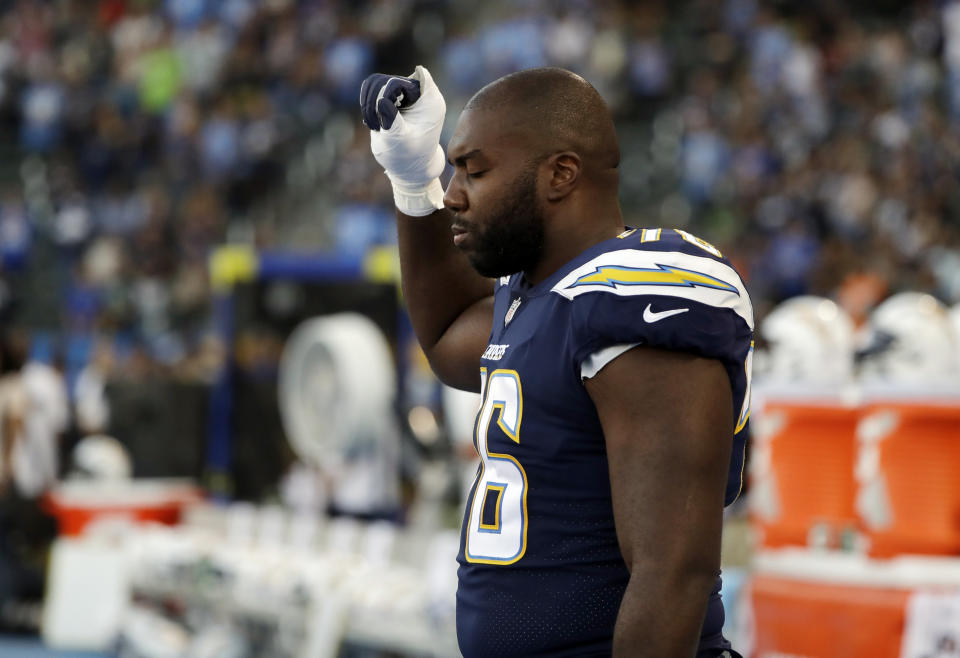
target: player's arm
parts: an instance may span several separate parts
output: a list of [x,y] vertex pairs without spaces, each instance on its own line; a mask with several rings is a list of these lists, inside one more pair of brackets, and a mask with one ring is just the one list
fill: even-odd
[[489,338],[493,315],[493,280],[478,275],[465,256],[453,246],[449,213],[443,209],[425,217],[410,217],[398,211],[399,245],[403,293],[414,330],[432,368],[440,380],[451,387],[479,392],[479,375],[480,359]]
[[443,207],[443,192],[439,178],[444,168],[445,158],[439,139],[445,114],[445,102],[427,70],[419,66],[412,76],[404,77],[375,74],[364,80],[360,100],[364,122],[371,130],[371,149],[391,180],[397,209],[402,288],[415,333],[437,376],[447,385],[467,390],[479,391],[479,362],[491,329],[493,310],[493,281],[477,274],[468,261],[453,245],[449,212]]
[[609,458],[613,506],[619,544],[631,576],[621,604],[614,633],[614,656],[695,656],[711,588],[719,571],[724,491],[731,451],[734,425],[731,388],[721,362],[674,351],[635,347],[610,362],[585,384],[601,419]]

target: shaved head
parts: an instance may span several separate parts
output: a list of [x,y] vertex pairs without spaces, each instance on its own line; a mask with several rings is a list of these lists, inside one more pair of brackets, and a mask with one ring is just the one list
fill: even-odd
[[619,163],[620,154],[613,121],[606,103],[594,87],[580,76],[561,68],[535,68],[507,75],[482,88],[468,102],[463,111],[488,111],[496,113],[506,127],[526,138],[539,156],[566,150],[575,152],[584,159],[588,175],[599,170],[615,168]]
[[623,230],[618,198],[619,148],[610,111],[596,89],[576,74],[556,67],[525,70],[499,79],[480,90],[467,102],[446,150],[454,171],[443,200],[451,213],[456,246],[467,255],[476,270],[488,278],[523,271],[532,276],[553,270],[588,245],[612,237]]

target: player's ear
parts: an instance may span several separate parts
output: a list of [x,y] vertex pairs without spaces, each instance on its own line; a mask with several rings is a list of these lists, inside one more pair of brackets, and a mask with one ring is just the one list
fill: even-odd
[[582,162],[579,155],[569,150],[551,155],[546,162],[550,175],[549,184],[547,190],[547,201],[558,201],[570,194],[578,184],[582,171]]

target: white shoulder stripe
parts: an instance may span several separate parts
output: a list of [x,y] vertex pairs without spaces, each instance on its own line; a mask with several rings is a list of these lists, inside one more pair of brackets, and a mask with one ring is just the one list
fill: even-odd
[[615,344],[601,349],[588,356],[581,364],[581,380],[593,378],[604,367],[619,356],[641,343],[626,343],[624,344]]
[[570,299],[589,292],[604,292],[621,296],[654,295],[678,297],[720,308],[730,308],[745,320],[752,331],[754,326],[752,305],[742,280],[733,268],[713,259],[675,251],[652,251],[632,249],[624,249],[604,253],[568,273],[552,288],[553,292]]

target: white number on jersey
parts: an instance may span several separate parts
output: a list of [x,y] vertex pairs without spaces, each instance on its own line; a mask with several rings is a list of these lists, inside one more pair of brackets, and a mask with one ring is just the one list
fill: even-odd
[[481,368],[481,404],[475,428],[476,446],[482,462],[478,480],[468,507],[470,511],[467,521],[465,555],[467,562],[498,565],[513,564],[522,558],[526,549],[527,523],[526,499],[528,486],[525,470],[512,455],[490,452],[488,444],[488,433],[496,414],[496,424],[509,438],[518,443],[522,416],[522,389],[518,373],[513,370],[494,370],[488,377],[486,368]]

